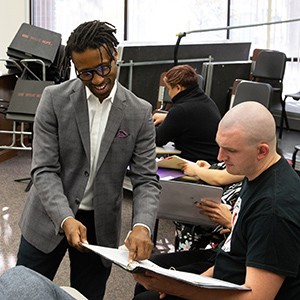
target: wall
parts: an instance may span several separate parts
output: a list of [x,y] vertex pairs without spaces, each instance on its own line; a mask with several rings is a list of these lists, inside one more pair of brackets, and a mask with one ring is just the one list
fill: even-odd
[[[7,48],[8,47],[19,28],[22,23],[25,22],[29,23],[29,18],[30,20],[29,13],[29,4],[30,0],[11,0],[7,1],[1,0],[0,19],[1,36],[0,51],[0,59],[6,59],[8,58],[6,54]],[[5,66],[5,62],[0,61],[0,74],[8,72]]]

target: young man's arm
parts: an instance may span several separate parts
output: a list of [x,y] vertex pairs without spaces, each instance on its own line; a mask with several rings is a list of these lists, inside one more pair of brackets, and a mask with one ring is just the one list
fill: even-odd
[[[251,291],[231,290],[209,289],[196,287],[192,285],[182,282],[148,271],[143,274],[140,273],[134,274],[134,278],[148,289],[161,292],[165,294],[174,295],[185,299],[194,300],[202,299],[211,300],[217,299],[228,300],[234,299],[235,300],[273,300],[277,294],[283,282],[285,277],[265,270],[249,267],[247,267],[247,272],[245,286],[251,288]],[[212,270],[210,268],[207,274],[209,275]]]

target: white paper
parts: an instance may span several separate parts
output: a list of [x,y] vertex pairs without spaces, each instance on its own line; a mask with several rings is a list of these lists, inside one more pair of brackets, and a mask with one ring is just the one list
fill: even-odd
[[116,264],[120,266],[124,269],[128,271],[133,272],[141,268],[149,270],[159,274],[179,280],[196,286],[204,288],[225,289],[250,290],[243,286],[224,281],[209,277],[186,272],[179,271],[171,269],[167,269],[160,267],[149,260],[135,261],[129,265],[128,260],[128,250],[124,250],[113,248],[99,246],[86,244],[82,244],[82,245]]

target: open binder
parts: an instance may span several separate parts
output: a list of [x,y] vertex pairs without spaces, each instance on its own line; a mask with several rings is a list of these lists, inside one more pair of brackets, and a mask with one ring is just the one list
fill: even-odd
[[81,245],[111,261],[117,265],[130,272],[141,272],[144,270],[149,270],[162,275],[173,278],[180,281],[203,288],[225,289],[242,290],[249,290],[249,288],[239,285],[228,282],[213,278],[196,274],[169,269],[163,268],[155,264],[149,260],[135,261],[129,265],[128,260],[128,250],[124,250],[106,247],[92,245],[86,244]]

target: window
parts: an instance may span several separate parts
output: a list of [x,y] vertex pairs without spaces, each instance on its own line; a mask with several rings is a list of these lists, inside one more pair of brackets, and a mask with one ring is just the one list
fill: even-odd
[[65,44],[71,32],[80,24],[86,21],[96,20],[107,21],[117,27],[117,39],[122,41],[124,33],[124,2],[120,0],[107,0],[103,1],[95,0],[80,1],[76,0],[32,0],[32,24],[41,27],[58,32],[62,34],[62,43]]
[[[149,42],[176,43],[176,34],[199,29],[206,29],[214,27],[225,27],[227,18],[227,2],[223,0],[218,0],[214,1],[208,0],[201,1],[197,0],[190,0],[186,2],[179,0],[154,0],[150,1],[128,0],[128,40],[135,42]],[[183,41],[184,43],[201,41],[226,40],[226,31],[217,31],[208,33],[198,33],[187,35]]]
[[177,40],[176,34],[183,32],[189,33],[182,39],[181,43],[199,43],[209,41],[225,41],[228,37],[231,41],[238,42],[243,41],[252,43],[251,53],[254,48],[268,48],[281,51],[294,61],[287,64],[284,82],[284,94],[299,90],[299,81],[300,40],[299,33],[300,21],[266,26],[256,26],[242,29],[222,30],[215,30],[208,32],[198,32],[199,30],[223,28],[228,25],[237,26],[282,21],[299,17],[300,4],[299,0],[270,0],[266,1],[256,0],[249,1],[245,0],[190,0],[186,1],[178,0],[154,0],[150,1],[132,0],[86,0],[83,5],[81,0],[32,0],[32,16],[33,24],[48,29],[61,33],[64,45],[73,28],[77,27],[81,22],[97,19],[110,22],[117,27],[117,37],[120,43],[125,39],[131,42],[148,43],[175,44]]

